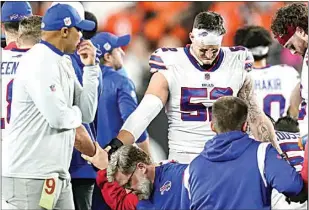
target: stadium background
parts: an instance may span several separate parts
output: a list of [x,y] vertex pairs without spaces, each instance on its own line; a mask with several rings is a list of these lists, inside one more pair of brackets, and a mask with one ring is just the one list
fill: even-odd
[[[233,46],[233,37],[236,30],[245,25],[260,25],[270,30],[271,18],[277,9],[291,2],[82,2],[86,11],[92,12],[98,18],[98,31],[104,31],[111,32],[118,35],[131,34],[132,38],[131,42],[125,49],[126,54],[124,67],[129,77],[135,82],[138,97],[140,101],[146,89],[151,75],[149,71],[148,62],[151,53],[158,48],[163,47],[180,47],[190,43],[188,34],[191,29],[195,15],[199,12],[205,10],[209,10],[218,12],[224,17],[227,33],[224,37],[223,41],[223,45],[228,46]],[[163,109],[148,128],[151,139],[152,152],[155,160],[164,159],[167,157],[168,148],[167,143],[167,119]],[[302,58],[299,56],[292,56],[288,50],[282,49],[275,40],[271,46],[268,61],[269,64],[277,64],[282,63],[290,65],[300,70],[302,63]],[[39,15],[43,15],[52,2],[31,2],[34,14]]]

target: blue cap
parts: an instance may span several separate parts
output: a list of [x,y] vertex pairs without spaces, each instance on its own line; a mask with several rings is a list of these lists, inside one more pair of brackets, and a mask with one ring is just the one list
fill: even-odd
[[32,16],[32,9],[30,4],[28,3],[30,2],[18,1],[5,1],[2,6],[1,11],[1,22],[18,22],[26,17],[31,16]]
[[129,44],[131,38],[130,35],[118,36],[115,35],[107,32],[103,32],[96,34],[91,40],[95,47],[96,46],[100,51],[101,49],[102,55],[100,56],[104,56],[105,53],[109,53],[110,52],[114,49],[116,48],[125,46]]
[[75,27],[81,30],[92,31],[95,27],[95,23],[92,21],[87,20],[83,20],[78,13],[76,9],[69,5],[63,4],[56,4],[48,9],[43,17],[42,22],[41,29],[47,31],[55,31],[59,30],[64,27],[71,28],[71,27]]

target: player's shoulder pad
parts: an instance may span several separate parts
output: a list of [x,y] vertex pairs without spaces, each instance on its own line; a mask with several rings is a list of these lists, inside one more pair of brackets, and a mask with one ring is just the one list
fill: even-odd
[[159,70],[166,70],[168,69],[167,66],[172,65],[173,65],[173,62],[178,59],[176,59],[178,54],[184,48],[160,48],[158,49],[152,53],[149,59],[149,65],[151,69],[149,70],[153,73]]
[[281,72],[279,73],[283,73],[281,74],[286,77],[290,77],[291,79],[297,77],[295,78],[300,79],[300,75],[296,69],[292,66],[290,66],[286,64],[280,64],[273,66],[279,69],[277,70]]
[[295,70],[296,72],[296,69],[292,66],[285,64],[277,64],[279,65],[274,65],[277,67],[283,69],[291,70]]
[[240,46],[234,46],[232,47],[224,47],[224,51],[227,53],[231,54],[237,58],[244,66],[244,70],[248,72],[250,72],[253,68],[254,58],[252,54],[246,47]]

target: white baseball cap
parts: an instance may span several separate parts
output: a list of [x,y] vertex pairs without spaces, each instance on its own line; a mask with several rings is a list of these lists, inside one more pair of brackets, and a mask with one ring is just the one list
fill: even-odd
[[75,11],[76,9],[78,13],[82,20],[86,19],[85,18],[85,14],[84,16],[85,11],[83,6],[81,2],[53,2],[50,7],[51,7],[57,4],[64,4],[69,5],[75,9]]

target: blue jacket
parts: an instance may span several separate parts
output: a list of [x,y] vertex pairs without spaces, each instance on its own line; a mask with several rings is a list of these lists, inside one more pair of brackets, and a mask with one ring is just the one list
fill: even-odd
[[[184,185],[182,192],[182,198],[190,196],[190,209],[259,209],[270,210],[271,202],[271,192],[273,188],[286,195],[296,195],[302,190],[303,182],[300,176],[293,167],[283,160],[276,150],[270,145],[266,148],[265,163],[264,169],[267,186],[266,188],[264,184],[258,168],[257,159],[257,150],[260,143],[251,138],[245,133],[237,131],[225,133],[216,136],[205,144],[205,148],[199,156],[191,162],[185,174]],[[184,199],[183,205],[187,205]]]
[[161,166],[156,167],[155,172],[155,176],[153,192],[148,200],[142,200],[138,202],[137,207],[138,210],[144,209],[147,210],[177,210],[181,209],[180,207],[181,203],[180,201],[181,185],[183,178],[183,174],[185,169],[188,165],[186,164],[172,163],[168,163]]
[[[130,79],[122,75],[118,72],[109,67],[102,65],[103,84],[104,84],[102,93],[99,99],[97,114],[96,124],[97,136],[97,140],[101,147],[105,147],[111,139],[115,138],[118,134],[125,121],[129,116],[137,107],[137,100],[134,85]],[[146,131],[145,131],[138,140],[137,142],[142,142],[146,139],[148,135]]]
[[[90,164],[81,157],[81,153],[77,150],[74,148],[70,167],[69,169],[72,179],[77,178],[90,178],[95,179],[96,177],[96,172],[92,165]],[[76,75],[80,83],[83,84],[82,78],[83,72],[83,65],[78,55],[76,53],[71,55],[70,55],[75,72]],[[89,124],[83,124],[87,130],[93,141],[95,139],[96,133],[95,127],[92,122]],[[102,75],[100,75],[99,80],[99,95],[102,88]]]

